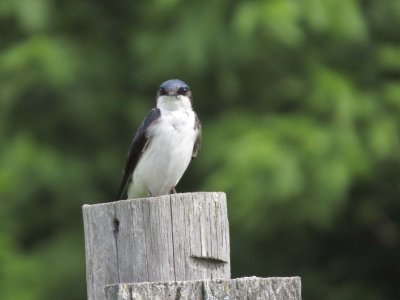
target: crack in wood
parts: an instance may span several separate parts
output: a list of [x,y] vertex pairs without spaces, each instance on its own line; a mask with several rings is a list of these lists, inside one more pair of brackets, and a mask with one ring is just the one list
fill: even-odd
[[115,216],[112,222],[113,227],[113,231],[114,235],[117,235],[119,231],[119,226],[120,222],[119,221]]
[[225,266],[228,262],[219,258],[213,257],[203,257],[192,255],[189,258],[194,267],[201,269],[210,270],[216,270]]
[[120,265],[119,260],[118,241],[118,235],[120,223],[116,216],[117,212],[116,211],[116,206],[114,206],[114,215],[112,220],[112,224],[114,241],[115,250],[116,264],[117,275],[118,277],[118,282],[120,282]]

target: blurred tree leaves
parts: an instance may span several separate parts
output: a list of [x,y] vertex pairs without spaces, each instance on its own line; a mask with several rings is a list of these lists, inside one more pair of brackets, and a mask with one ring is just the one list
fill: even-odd
[[178,187],[179,191],[222,190],[228,193],[231,227],[233,275],[302,276],[303,293],[307,299],[399,299],[397,280],[400,274],[399,147],[400,93],[400,2],[396,0],[291,0],[186,2],[177,0],[160,0],[136,2],[29,0],[2,0],[0,8],[0,299],[7,299],[62,299],[85,299],[83,234],[80,208],[82,204],[113,200],[130,140],[142,118],[153,105],[157,85],[164,80],[175,77],[188,81],[194,93],[194,105],[203,123],[204,143],[201,155],[192,164]]

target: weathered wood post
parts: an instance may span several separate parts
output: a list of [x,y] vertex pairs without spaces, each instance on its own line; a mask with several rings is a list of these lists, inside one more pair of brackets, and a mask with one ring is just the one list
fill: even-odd
[[[88,300],[147,299],[242,299],[249,297],[256,299],[285,299],[300,300],[300,279],[296,277],[290,278],[252,278],[230,279],[229,227],[227,213],[226,197],[224,193],[202,193],[175,194],[156,197],[120,201],[108,203],[83,206],[85,237]],[[279,297],[279,295],[291,295],[285,298]]]

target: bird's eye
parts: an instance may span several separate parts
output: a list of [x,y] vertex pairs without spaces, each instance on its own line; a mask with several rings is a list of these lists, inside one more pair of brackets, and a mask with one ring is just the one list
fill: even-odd
[[165,88],[161,87],[160,87],[159,91],[160,95],[167,95],[167,92]]
[[186,95],[189,89],[186,87],[181,87],[180,89],[179,87],[178,94],[179,95]]

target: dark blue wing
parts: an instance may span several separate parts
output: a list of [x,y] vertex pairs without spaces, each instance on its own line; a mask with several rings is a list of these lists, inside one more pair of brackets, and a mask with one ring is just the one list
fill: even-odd
[[140,126],[134,137],[128,153],[128,157],[125,166],[121,183],[118,192],[116,200],[121,200],[127,188],[134,170],[140,157],[147,142],[148,138],[146,132],[148,127],[155,121],[160,117],[161,113],[158,108],[153,108],[148,114]]

